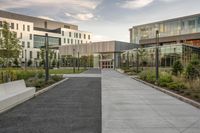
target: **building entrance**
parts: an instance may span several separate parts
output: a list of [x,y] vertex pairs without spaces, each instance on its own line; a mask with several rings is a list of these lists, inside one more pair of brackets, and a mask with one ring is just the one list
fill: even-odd
[[105,68],[114,68],[113,63],[113,61],[102,61],[101,60],[100,65],[102,69]]

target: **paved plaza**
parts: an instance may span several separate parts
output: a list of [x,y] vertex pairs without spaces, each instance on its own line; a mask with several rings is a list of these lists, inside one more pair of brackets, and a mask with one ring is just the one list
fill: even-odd
[[102,73],[102,132],[105,133],[200,133],[200,110],[192,106],[165,94],[148,86],[143,84],[115,71],[111,70],[103,70]]
[[69,75],[64,75],[69,78],[69,79],[52,89],[0,115],[0,133],[102,133],[178,133],[199,133],[200,129],[200,110],[190,105],[170,96],[152,88],[111,69],[104,69],[101,71],[97,69],[92,69],[81,74]]

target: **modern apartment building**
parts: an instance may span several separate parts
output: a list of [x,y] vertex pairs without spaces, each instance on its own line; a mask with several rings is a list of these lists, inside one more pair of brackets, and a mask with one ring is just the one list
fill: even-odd
[[21,55],[19,58],[22,63],[24,63],[29,60],[32,60],[34,65],[37,65],[40,60],[40,48],[44,46],[45,44],[45,34],[48,33],[48,37],[49,43],[50,48],[54,48],[56,58],[58,58],[59,54],[57,53],[59,52],[58,47],[64,45],[79,44],[86,43],[90,43],[92,39],[92,34],[89,32],[81,31],[79,30],[77,25],[76,25],[60,22],[29,16],[18,14],[0,10],[0,26],[1,28],[4,21],[5,21],[10,24],[10,30],[16,33],[18,38],[20,39],[20,42],[23,48]]
[[154,45],[156,41],[156,29],[157,31],[158,29],[160,38],[159,39],[160,45],[171,44],[182,43],[189,44],[200,47],[200,14],[196,14],[194,15],[166,20],[152,23],[135,26],[133,26],[130,30],[130,42],[133,43],[142,45],[146,47]]

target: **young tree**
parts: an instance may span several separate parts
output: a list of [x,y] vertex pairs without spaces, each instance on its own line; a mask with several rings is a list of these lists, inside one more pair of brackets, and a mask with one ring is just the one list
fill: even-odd
[[172,72],[173,74],[177,76],[177,75],[182,73],[183,71],[183,66],[180,60],[177,60],[173,65]]
[[200,61],[197,55],[192,55],[192,59],[188,65],[186,69],[186,74],[187,78],[192,80],[197,78],[200,77]]
[[2,36],[0,40],[0,57],[4,60],[4,64],[5,64],[7,68],[10,62],[11,64],[12,59],[17,58],[19,57],[21,49],[22,49],[20,44],[18,43],[20,42],[18,38],[17,37],[15,32],[11,32],[9,28],[9,24],[7,22],[3,22]]

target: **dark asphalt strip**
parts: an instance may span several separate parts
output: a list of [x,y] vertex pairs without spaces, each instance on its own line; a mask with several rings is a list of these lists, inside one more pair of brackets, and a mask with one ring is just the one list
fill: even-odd
[[0,115],[0,133],[101,133],[101,78],[70,78],[70,79],[62,83],[56,87],[43,94],[24,103]]

